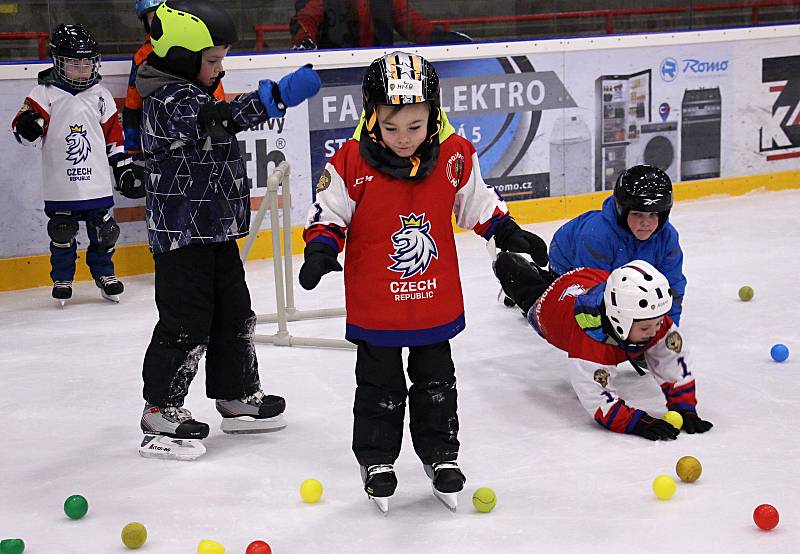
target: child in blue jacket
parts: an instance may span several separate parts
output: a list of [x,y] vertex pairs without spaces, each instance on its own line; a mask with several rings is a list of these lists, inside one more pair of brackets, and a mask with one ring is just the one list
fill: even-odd
[[550,270],[560,276],[575,268],[582,267],[601,269],[609,272],[633,260],[643,260],[651,264],[668,279],[673,296],[673,303],[669,315],[675,324],[679,325],[687,279],[682,272],[683,255],[677,231],[667,219],[673,204],[672,183],[666,173],[653,166],[637,165],[621,173],[617,180],[613,195],[604,201],[602,209],[587,212],[569,221],[556,231],[550,245]]

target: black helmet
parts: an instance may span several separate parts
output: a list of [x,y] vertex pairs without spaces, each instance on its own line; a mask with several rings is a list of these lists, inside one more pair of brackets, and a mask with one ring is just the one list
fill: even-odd
[[209,0],[167,0],[157,8],[151,26],[151,39],[154,55],[164,61],[156,66],[191,81],[195,79],[200,70],[203,49],[233,44],[238,39],[236,25],[228,13],[217,4]]
[[659,224],[657,230],[661,229],[666,222],[673,204],[672,182],[667,174],[662,170],[656,167],[645,165],[638,165],[630,168],[620,174],[615,184],[614,193],[615,202],[619,224],[628,229],[627,218],[630,211],[650,212],[659,213]]
[[[77,90],[84,90],[90,87],[98,80],[99,64],[100,57],[98,44],[94,37],[81,25],[61,24],[53,31],[49,46],[49,53],[53,60],[55,71],[58,79],[68,86]],[[81,68],[80,66],[91,64],[90,72],[85,75],[83,74],[88,67]],[[89,60],[86,62],[78,62],[74,60]],[[67,75],[69,65],[69,71],[70,75]]]
[[439,78],[432,64],[417,54],[396,51],[372,61],[363,79],[362,88],[365,122],[364,127],[370,139],[382,149],[386,150],[377,121],[377,105],[402,106],[412,104],[431,103],[428,119],[426,140],[420,147],[418,153],[428,152],[431,156],[423,156],[427,161],[421,166],[421,170],[413,175],[420,179],[430,171],[429,162],[435,163],[438,150],[432,151],[431,147],[438,136],[441,126],[439,90]]
[[392,105],[401,105],[419,103],[431,101],[438,107],[439,101],[439,79],[434,67],[425,59],[418,55],[396,51],[373,61],[367,70],[362,85],[363,100],[365,109],[373,109],[375,105],[381,104]]

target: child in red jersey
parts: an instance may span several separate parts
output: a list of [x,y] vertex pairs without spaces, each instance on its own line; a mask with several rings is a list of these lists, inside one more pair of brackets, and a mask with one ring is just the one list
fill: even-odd
[[[401,448],[406,397],[409,402],[412,441],[439,498],[454,508],[456,495],[466,481],[456,462],[459,447],[455,376],[449,340],[465,328],[464,311],[451,217],[455,214],[457,224],[488,239],[493,237],[500,248],[527,253],[541,266],[547,263],[546,244],[537,236],[521,229],[509,215],[505,202],[482,179],[474,146],[456,133],[439,106],[439,80],[433,66],[419,55],[395,52],[371,62],[363,81],[364,115],[354,137],[333,156],[320,177],[304,233],[306,259],[298,277],[304,289],[313,289],[325,273],[342,270],[336,258],[346,242],[345,281],[347,315],[346,338],[357,345],[353,450],[362,469],[365,491],[385,509],[398,483],[392,466]],[[408,373],[412,386],[407,391],[402,359],[402,347],[409,348]]]
[[672,296],[668,280],[650,264],[641,260],[633,260],[610,273],[604,270],[584,268],[574,269],[553,280],[551,273],[541,271],[518,255],[505,252],[499,254],[494,264],[494,270],[506,294],[526,312],[528,320],[540,336],[557,348],[565,352],[571,360],[570,381],[581,403],[598,424],[612,431],[637,435],[652,440],[677,439],[679,429],[628,404],[617,393],[614,384],[618,364],[629,361],[640,375],[650,372],[665,396],[666,408],[680,413],[683,418],[683,429],[690,434],[707,432],[713,425],[699,417],[696,410],[695,381],[690,351],[668,314],[672,306]]

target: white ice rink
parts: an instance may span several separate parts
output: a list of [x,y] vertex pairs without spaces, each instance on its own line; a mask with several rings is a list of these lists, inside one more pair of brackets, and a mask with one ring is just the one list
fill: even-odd
[[[800,255],[800,190],[707,199],[676,204],[671,220],[680,232],[688,281],[682,328],[685,340],[693,346],[699,413],[716,425],[709,433],[658,443],[602,430],[581,407],[568,382],[565,357],[539,339],[518,312],[501,305],[483,240],[469,232],[457,237],[468,328],[452,342],[458,380],[461,452],[459,461],[468,479],[457,514],[450,514],[434,497],[407,435],[396,467],[399,483],[388,517],[382,518],[362,490],[358,468],[350,447],[354,385],[354,352],[259,345],[258,351],[263,388],[287,398],[287,429],[267,435],[224,435],[212,401],[205,398],[202,366],[185,405],[212,428],[206,456],[192,463],[140,458],[141,363],[156,317],[151,274],[125,279],[126,291],[119,306],[102,300],[94,283],[78,282],[72,301],[62,311],[45,288],[0,293],[0,402],[4,436],[0,446],[0,538],[22,537],[28,554],[106,554],[127,551],[119,539],[122,526],[131,521],[144,522],[150,535],[142,553],[193,554],[200,539],[214,539],[239,554],[255,539],[267,540],[274,553],[412,553],[605,552],[800,553],[800,335],[798,331]],[[663,397],[651,377],[624,371],[617,384],[624,399],[658,416],[664,412]],[[661,473],[673,475],[677,459],[691,454],[703,462],[702,478],[692,485],[679,482],[673,499],[660,502],[651,492],[651,481]],[[275,311],[271,260],[248,263],[248,281],[257,314]],[[328,275],[315,292],[296,288],[298,308],[343,306],[342,274]],[[295,335],[343,336],[343,318],[289,324]],[[754,527],[751,513],[759,503],[771,503],[780,510],[781,524],[768,534]],[[493,513],[479,514],[471,506],[471,493],[481,485],[495,489],[499,501]],[[69,521],[61,510],[65,497],[82,493],[91,504],[87,517]],[[324,483],[324,496],[317,505],[304,504],[299,497],[299,483],[312,476]],[[793,351],[787,363],[772,362],[768,349],[780,341]],[[527,226],[549,240],[561,221]],[[756,290],[750,303],[740,302],[736,290],[745,283]],[[259,332],[273,332],[274,326],[260,325]]]

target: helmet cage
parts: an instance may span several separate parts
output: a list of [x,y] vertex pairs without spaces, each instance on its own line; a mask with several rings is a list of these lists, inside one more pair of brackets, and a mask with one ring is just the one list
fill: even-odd
[[604,293],[605,314],[618,338],[626,342],[634,321],[657,318],[668,313],[672,306],[672,298],[668,280],[650,264],[641,260],[635,260],[611,272],[607,281]]
[[[100,64],[100,54],[95,54],[90,57],[72,57],[53,54],[52,57],[55,70],[59,80],[70,87],[76,90],[85,90],[94,84],[98,79]],[[91,66],[87,76],[85,77],[81,74],[84,65],[89,66]]]
[[61,82],[76,90],[84,90],[93,85],[99,79],[100,56],[98,44],[92,34],[82,26],[77,24],[61,24],[53,31],[49,45],[49,53],[52,58],[56,75]]

